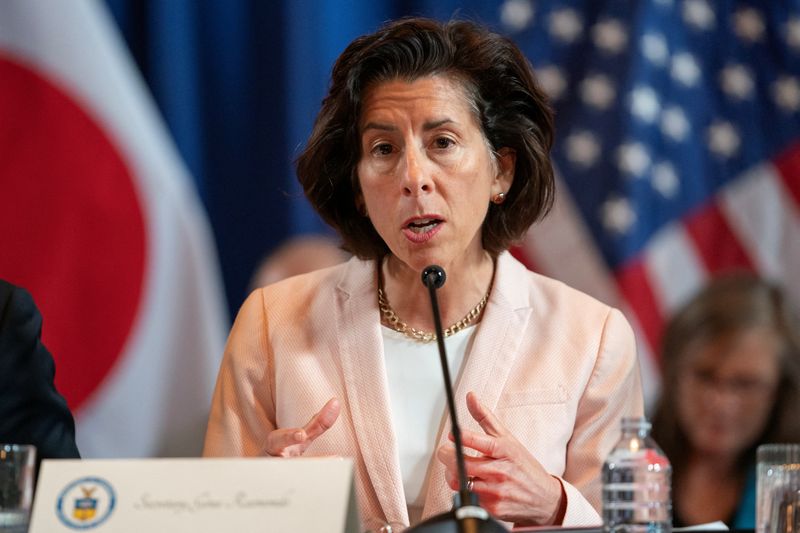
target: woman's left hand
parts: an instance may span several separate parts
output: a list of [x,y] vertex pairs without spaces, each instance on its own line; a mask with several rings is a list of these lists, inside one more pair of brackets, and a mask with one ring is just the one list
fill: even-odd
[[[479,497],[481,505],[495,518],[514,523],[519,526],[559,524],[563,518],[566,497],[560,481],[548,473],[533,455],[503,426],[495,415],[481,404],[476,395],[470,391],[466,398],[469,412],[486,434],[462,430],[462,441],[465,448],[471,448],[483,455],[477,457],[465,455],[466,475],[473,480],[473,490]],[[452,444],[444,444],[437,450],[437,457],[446,467],[446,480],[452,490],[459,490],[455,450]]]

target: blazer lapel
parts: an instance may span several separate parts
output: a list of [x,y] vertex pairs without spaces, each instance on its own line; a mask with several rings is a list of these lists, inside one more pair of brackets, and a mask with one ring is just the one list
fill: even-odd
[[[481,323],[477,327],[473,344],[465,360],[461,376],[454,389],[458,421],[462,428],[480,432],[481,428],[472,418],[467,408],[465,399],[467,392],[474,391],[486,407],[494,411],[505,385],[509,372],[516,357],[520,338],[518,333],[529,319],[531,308],[527,295],[519,283],[527,277],[525,267],[512,258],[507,251],[498,257],[493,286]],[[427,493],[422,519],[451,508],[454,494],[446,483],[444,475],[444,466],[436,459],[434,450],[426,487]],[[437,440],[437,447],[447,443],[451,425],[445,410],[443,425]]]
[[396,439],[392,424],[382,338],[377,303],[377,283],[375,262],[351,260],[337,288],[337,315],[334,322],[339,328],[342,367],[348,406],[351,415],[354,433],[373,488],[388,523],[409,523],[408,515],[400,468]]

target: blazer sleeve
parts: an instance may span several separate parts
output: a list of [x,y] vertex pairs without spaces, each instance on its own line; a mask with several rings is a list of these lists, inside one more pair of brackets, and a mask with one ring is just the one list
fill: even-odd
[[225,349],[212,401],[203,452],[203,456],[253,456],[264,455],[267,435],[275,428],[274,377],[274,357],[268,342],[268,326],[262,290],[257,290],[246,299],[233,324]]
[[55,364],[51,355],[41,341],[42,318],[29,293],[23,289],[0,281],[0,441],[23,444],[34,444],[37,448],[37,459],[50,458],[80,458],[75,439],[74,420],[65,400],[59,393],[54,384]]
[[567,460],[562,482],[567,498],[567,506],[563,526],[594,524],[601,524],[601,477],[603,463],[620,436],[620,422],[623,417],[643,415],[643,395],[634,335],[627,321],[617,309],[611,309],[604,325],[595,365],[589,381],[579,402],[574,430],[567,448]]

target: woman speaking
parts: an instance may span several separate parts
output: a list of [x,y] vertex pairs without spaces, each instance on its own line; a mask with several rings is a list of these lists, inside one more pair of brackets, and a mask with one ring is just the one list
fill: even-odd
[[388,523],[397,530],[449,509],[458,483],[454,448],[448,439],[449,427],[429,297],[419,275],[426,266],[437,263],[447,272],[447,283],[437,292],[467,454],[466,472],[484,507],[498,519],[518,525],[550,524],[579,525],[599,524],[600,477],[603,460],[618,438],[620,417],[642,414],[642,396],[632,331],[620,312],[558,282],[530,272],[506,251],[553,204],[554,178],[548,154],[552,141],[552,114],[525,58],[512,42],[469,22],[441,23],[425,19],[403,19],[351,43],[334,64],[331,85],[296,169],[306,195],[323,218],[338,231],[353,259],[341,265],[286,280],[253,292],[242,306],[229,337],[214,396],[204,450],[205,456],[346,456],[354,459],[357,498],[363,527],[377,530]]

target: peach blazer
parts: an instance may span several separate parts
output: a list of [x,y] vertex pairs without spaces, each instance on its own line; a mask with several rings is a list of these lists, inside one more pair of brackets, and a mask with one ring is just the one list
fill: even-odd
[[[339,398],[342,409],[336,424],[307,448],[306,454],[351,456],[355,463],[355,488],[363,528],[378,530],[383,524],[408,525],[409,521],[390,409],[377,297],[375,262],[353,259],[341,265],[295,277],[253,292],[243,304],[228,339],[213,398],[204,448],[204,456],[263,456],[267,434],[276,427],[302,427],[331,397]],[[468,413],[464,397],[473,390],[547,469],[563,481],[568,500],[564,525],[599,525],[601,464],[619,437],[619,423],[622,416],[642,415],[643,400],[633,333],[620,312],[559,282],[531,272],[508,253],[499,255],[492,291],[455,390],[460,424],[475,431],[482,431]],[[453,493],[445,483],[443,466],[435,459],[430,464],[425,487],[423,518],[451,509]],[[450,429],[444,413],[438,443],[444,442]]]

